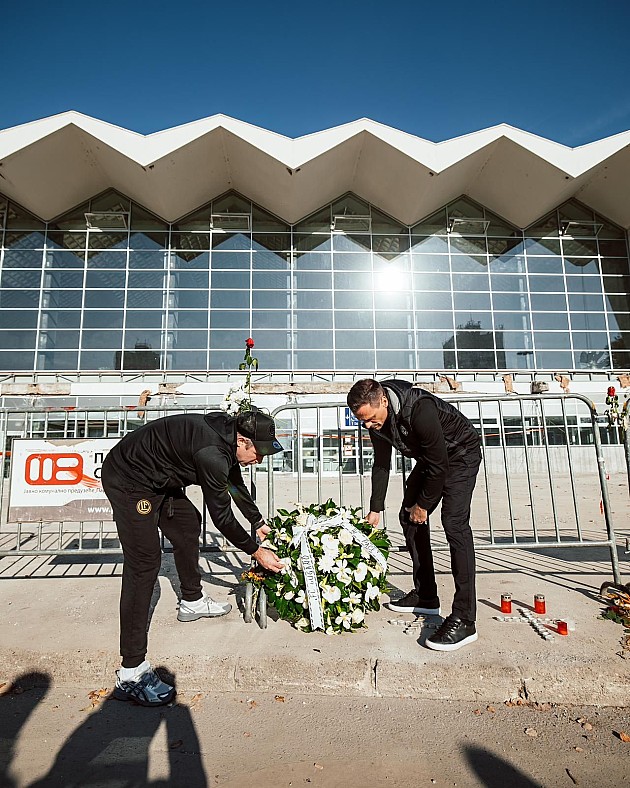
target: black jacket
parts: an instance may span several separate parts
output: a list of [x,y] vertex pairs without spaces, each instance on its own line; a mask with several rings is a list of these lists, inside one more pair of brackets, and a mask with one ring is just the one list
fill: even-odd
[[201,485],[205,503],[215,526],[233,545],[251,555],[257,548],[256,541],[245,530],[231,512],[231,498],[250,523],[255,523],[263,518],[246,487],[236,457],[236,419],[220,411],[206,414],[180,414],[164,417],[148,423],[123,437],[109,452],[102,470],[106,476],[112,474],[125,483],[128,489],[148,489],[158,493],[173,488],[183,488],[193,484]]
[[383,510],[390,472],[392,446],[396,447],[404,456],[415,458],[417,463],[425,469],[421,472],[419,488],[407,491],[413,499],[406,495],[404,505],[409,507],[414,503],[429,511],[435,507],[441,498],[444,483],[449,470],[449,462],[468,453],[478,456],[480,452],[479,438],[473,424],[456,408],[425,390],[413,386],[408,381],[393,379],[380,382],[388,401],[388,418],[380,431],[369,430],[374,449],[374,464],[372,470],[372,490],[369,510],[379,512]]

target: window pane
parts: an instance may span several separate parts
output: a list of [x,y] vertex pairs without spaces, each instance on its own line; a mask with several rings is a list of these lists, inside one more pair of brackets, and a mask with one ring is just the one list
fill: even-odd
[[470,291],[489,291],[489,279],[487,275],[461,274],[453,274],[452,280],[454,293],[465,294]]
[[409,312],[400,311],[395,312],[385,311],[376,311],[376,325],[377,329],[393,329],[400,328],[410,330],[413,328],[413,315]]
[[44,370],[76,370],[78,367],[78,353],[67,351],[46,351],[37,353],[37,369]]
[[[207,310],[199,311],[187,311],[183,310],[179,311],[175,310],[169,312],[168,321],[169,328],[207,328],[208,324],[208,316],[209,314]],[[226,314],[233,314],[232,311]]]
[[493,308],[496,310],[527,310],[529,307],[529,299],[526,293],[493,293],[492,298]]
[[532,310],[541,311],[561,311],[566,312],[567,306],[566,296],[562,293],[554,294],[549,294],[533,293],[531,296],[531,306]]
[[79,345],[79,332],[75,330],[65,331],[59,331],[55,330],[51,331],[40,332],[39,339],[39,345],[40,349],[76,349]]
[[229,269],[227,270],[240,269],[249,270],[251,256],[249,251],[245,252],[226,252],[214,250],[211,257],[211,264],[213,269]]
[[478,332],[481,330],[486,331],[492,329],[492,317],[490,312],[476,312],[467,311],[463,312],[455,312],[455,323],[458,329],[463,329]]
[[413,286],[415,290],[422,291],[440,291],[451,292],[451,279],[449,274],[442,274],[425,272],[420,274],[413,274]]
[[332,278],[330,272],[311,272],[297,271],[295,274],[295,286],[299,289],[327,289],[332,287]]
[[414,271],[419,272],[431,273],[442,272],[449,273],[449,259],[448,255],[426,254],[418,255],[414,254],[412,257],[412,267]]
[[457,310],[464,310],[468,309],[473,310],[490,310],[491,306],[489,293],[459,292],[454,293],[454,308]]
[[572,362],[572,354],[568,351],[536,351],[535,355],[536,361],[536,366],[540,368],[557,370],[560,369],[567,369],[571,368]]
[[34,349],[36,342],[36,331],[31,331],[3,330],[0,334],[0,349]]
[[342,290],[352,289],[353,290],[372,290],[372,277],[371,273],[352,272],[336,272],[334,275],[334,288]]
[[131,350],[139,350],[143,349],[150,350],[160,350],[163,343],[161,331],[155,331],[139,330],[135,329],[130,331],[125,331],[124,343],[124,347]]
[[359,369],[367,371],[375,368],[375,356],[374,351],[363,350],[343,351],[335,351],[335,368],[355,371]]
[[311,330],[307,331],[295,331],[295,350],[319,348],[324,349],[332,348],[332,331],[318,330]]
[[536,331],[534,336],[536,348],[544,350],[549,349],[570,349],[570,335],[564,331],[548,332],[540,331]]
[[103,331],[91,330],[81,332],[81,341],[82,347],[90,349],[111,348],[115,349],[122,347],[122,331]]
[[606,328],[606,323],[604,313],[580,313],[574,312],[570,314],[570,319],[572,330],[592,331],[605,330]]
[[[566,276],[567,290],[571,293],[602,293],[602,287],[600,277],[584,275],[582,276]],[[623,285],[623,280],[619,283]],[[620,292],[624,292],[623,288]]]
[[556,329],[568,330],[568,315],[565,313],[532,313],[533,327],[535,330]]
[[416,326],[420,329],[447,329],[453,332],[454,322],[453,312],[448,311],[421,311],[416,313]]
[[133,251],[129,253],[129,267],[132,269],[162,269],[167,266],[168,256],[166,252],[162,251]]
[[193,253],[177,252],[179,253],[172,253],[170,257],[170,265],[172,269],[184,269],[207,270],[210,266],[210,258],[209,253],[205,252]]
[[0,352],[0,369],[9,371],[28,370],[32,370],[34,366],[34,352],[29,352],[21,351],[17,352],[13,351],[8,351],[4,352]]
[[601,311],[603,302],[602,295],[588,295],[572,294],[570,293],[568,298],[569,302],[569,311]]
[[[42,298],[42,306],[46,308],[57,308],[66,309],[80,308],[83,294],[81,290],[44,290]],[[108,291],[89,291],[90,294],[95,295],[110,292]],[[103,306],[115,306],[119,303],[121,306],[122,298],[120,297],[118,302]],[[86,298],[86,306],[97,306],[102,304],[90,304]],[[101,301],[97,297],[96,301]]]
[[169,332],[168,336],[169,342],[169,348],[176,349],[190,349],[205,350],[208,346],[209,338],[206,330],[180,330]]
[[533,276],[529,275],[529,283],[531,291],[546,293],[549,292],[563,292],[565,288],[564,285],[564,278],[561,276],[550,275],[552,276]]
[[[289,328],[290,312],[283,310],[254,310],[252,314],[252,324],[254,329],[259,328]],[[300,315],[309,314],[302,312]],[[321,313],[325,315],[327,313]]]
[[[318,370],[323,370],[333,368],[333,355],[332,350],[325,350],[304,350],[295,356],[295,365],[297,369]],[[282,368],[278,366],[275,368]]]
[[[289,271],[267,271],[261,272],[255,271],[252,276],[252,286],[254,290],[259,289],[288,290],[290,289],[291,284]],[[249,279],[247,279],[247,285],[242,285],[249,288]],[[213,274],[213,283],[216,275]]]
[[349,331],[337,330],[335,333],[335,346],[339,349],[371,349],[374,345],[374,336],[372,331]]
[[[154,289],[158,288],[161,289],[165,286],[165,274],[161,271],[129,271],[128,286],[129,288]],[[207,288],[207,279],[205,285]]]
[[126,273],[123,271],[112,271],[88,270],[86,277],[86,288],[98,288],[125,289]]
[[[31,250],[15,250],[7,249],[4,254],[3,261],[3,266],[5,269],[10,268],[42,268],[43,255],[40,250],[35,251]],[[0,233],[0,241],[1,239],[1,231]],[[80,264],[82,265],[82,260]]]
[[33,288],[39,288],[41,284],[41,271],[16,269],[14,270],[3,270],[0,279],[0,286],[4,288],[28,289]]
[[400,350],[413,349],[413,336],[412,332],[396,331],[380,331],[376,333],[376,349]]
[[13,328],[35,328],[37,325],[37,310],[8,310],[4,309],[0,311],[0,329]]
[[242,329],[246,333],[249,329],[249,311],[221,310],[217,310],[213,309],[210,314],[210,326],[213,328],[237,328]]
[[126,328],[161,328],[163,319],[163,313],[160,311],[126,311]]
[[419,350],[425,350],[440,349],[444,347],[454,347],[454,335],[452,330],[448,331],[420,331],[416,332],[416,344]]
[[9,290],[0,290],[0,308],[37,308],[39,301],[39,291],[35,290],[27,291],[23,291],[15,289]]
[[[164,291],[158,290],[137,290],[135,291],[128,291],[126,299],[128,308],[135,309],[139,309],[143,308],[150,309],[156,309],[163,308],[165,297]],[[203,297],[204,304],[207,304],[207,292],[198,294]],[[180,299],[179,305],[183,306]]]
[[[79,310],[73,311],[63,311],[55,309],[49,312],[43,310],[41,321],[41,328],[45,329],[58,328],[79,328],[81,320],[81,313]],[[86,316],[93,313],[86,312]]]
[[341,309],[372,309],[372,291],[355,292],[349,291],[340,291],[334,293],[335,303],[335,307]]
[[527,267],[530,274],[562,274],[563,268],[562,258],[559,256],[555,257],[528,257],[527,263]]
[[[297,309],[307,309],[309,308],[328,309],[332,308],[332,293],[329,291],[298,291],[296,294],[296,305]],[[282,293],[277,295],[283,295]]]
[[453,255],[451,257],[451,264],[453,272],[469,272],[473,273],[482,272],[487,273],[488,267],[488,258],[485,256]]
[[[171,292],[169,306],[173,308],[190,309],[207,309],[209,294],[207,290],[177,290]],[[229,291],[223,291],[219,300],[223,301],[223,305],[227,308],[235,306],[242,306],[233,302],[229,296]],[[160,297],[160,302],[156,305],[161,307],[161,293],[156,290],[155,295]],[[245,302],[244,306],[248,306],[248,293],[245,293]],[[215,294],[212,294],[213,299]],[[225,298],[222,297],[225,293]]]
[[108,311],[89,311],[85,310],[83,321],[83,328],[121,328],[123,324],[123,312],[119,310],[117,311],[112,310]]
[[[278,291],[266,290],[258,291],[254,290],[252,294],[252,307],[260,309],[266,308],[273,309],[286,309],[290,307],[290,294],[286,291]],[[249,299],[249,294],[246,295]]]
[[[365,329],[372,329],[374,324],[374,317],[372,311],[351,311],[335,310],[335,327],[340,328]],[[392,315],[387,312],[385,313],[379,313],[384,321]]]
[[369,253],[357,254],[351,254],[333,253],[333,266],[335,270],[342,271],[369,271],[372,267],[371,256]]
[[494,318],[495,326],[498,328],[513,329],[519,329],[526,330],[530,328],[530,316],[521,312],[495,312]]
[[[111,252],[109,251],[93,252],[88,254],[87,267],[93,269],[125,269],[127,262],[127,253],[118,251]],[[63,266],[55,264],[53,267],[73,267],[69,264],[71,259],[67,257],[68,264]]]
[[391,351],[377,350],[376,357],[376,364],[379,369],[411,369],[415,367],[414,357],[414,353],[410,351]]
[[450,292],[431,292],[425,293],[418,292],[414,293],[415,310],[448,310],[452,309],[453,299]]
[[302,310],[295,313],[295,326],[299,329],[314,329],[331,328],[333,320],[333,313],[329,310]]

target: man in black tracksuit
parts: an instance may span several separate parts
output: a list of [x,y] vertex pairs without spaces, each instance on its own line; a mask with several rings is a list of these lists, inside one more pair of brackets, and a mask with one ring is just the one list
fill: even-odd
[[366,519],[377,526],[384,506],[390,471],[392,446],[406,457],[414,458],[416,463],[406,482],[404,497],[399,516],[405,538],[412,560],[414,589],[399,601],[390,603],[391,610],[439,615],[440,608],[432,556],[428,517],[441,500],[441,519],[450,548],[451,564],[455,585],[452,613],[425,644],[435,650],[452,651],[477,639],[476,625],[475,558],[472,532],[470,526],[470,506],[481,458],[479,437],[472,423],[452,405],[406,381],[394,379],[381,382],[368,379],[357,382],[349,392],[347,400],[350,409],[369,431],[374,450],[370,511]]
[[144,705],[163,705],[174,697],[175,689],[161,680],[146,660],[148,619],[151,599],[161,560],[159,528],[172,544],[175,563],[181,585],[181,599],[177,620],[190,621],[227,614],[232,606],[228,603],[218,603],[202,592],[201,577],[198,565],[201,515],[185,494],[185,488],[193,483],[201,486],[206,507],[215,526],[233,545],[254,557],[262,567],[278,572],[283,566],[273,551],[258,546],[256,539],[243,528],[231,512],[232,499],[261,539],[269,530],[243,481],[239,465],[261,463],[263,456],[283,450],[276,439],[273,419],[260,411],[252,410],[233,417],[221,412],[172,415],[150,422],[122,438],[107,455],[102,470],[103,489],[111,502],[124,556],[120,610],[122,668],[118,671],[114,697],[124,700],[134,700]]

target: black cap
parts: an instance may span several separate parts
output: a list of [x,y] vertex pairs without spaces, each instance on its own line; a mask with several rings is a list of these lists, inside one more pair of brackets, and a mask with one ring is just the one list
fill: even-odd
[[239,413],[237,417],[237,432],[242,435],[252,440],[258,454],[265,456],[274,454],[284,450],[282,446],[275,437],[275,425],[273,419],[269,416],[257,410],[252,410]]

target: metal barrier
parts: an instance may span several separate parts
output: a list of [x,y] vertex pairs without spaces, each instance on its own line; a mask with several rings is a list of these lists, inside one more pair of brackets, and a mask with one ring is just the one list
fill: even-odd
[[[444,396],[474,422],[479,431],[484,459],[473,502],[472,522],[477,550],[516,548],[522,549],[608,547],[615,582],[620,582],[620,573],[597,414],[591,401],[578,393],[498,396]],[[276,408],[271,415],[278,420],[289,413],[292,426],[293,484],[283,476],[280,502],[275,473],[268,476],[268,509],[271,514],[280,506],[291,508],[291,502],[321,501],[331,497],[339,504],[366,508],[365,475],[370,469],[366,456],[365,433],[360,424],[351,424],[344,401],[318,404],[289,404]],[[327,431],[330,439],[336,432],[338,453],[337,473],[331,474],[324,469],[322,435]],[[314,471],[313,477],[305,474],[304,434],[317,436],[317,447],[308,447],[308,460]],[[403,482],[411,464],[395,452]],[[448,544],[442,542],[434,545],[437,550],[448,549]],[[391,519],[394,507],[386,507],[385,523],[388,511]],[[401,503],[398,496],[395,507],[396,514]],[[404,545],[393,548],[404,552]]]
[[[68,408],[40,407],[0,409],[0,455],[3,461],[0,474],[0,556],[75,555],[105,555],[122,553],[114,522],[106,519],[89,519],[70,522],[62,520],[8,523],[8,474],[12,443],[14,438],[27,438],[47,440],[83,440],[93,438],[120,438],[128,432],[154,419],[177,413],[204,412],[219,408],[215,406],[163,407],[156,408],[115,406],[98,408],[89,406]],[[223,536],[209,527],[204,506],[199,495],[197,503],[203,515],[200,548],[202,552],[239,552],[228,544]],[[163,540],[163,550],[170,551],[168,543]],[[254,477],[251,476],[252,491],[255,492]]]

